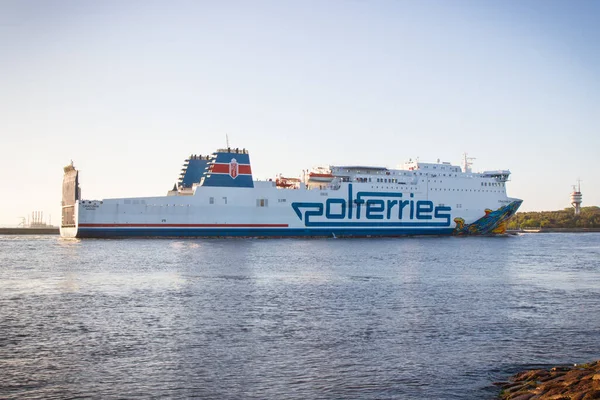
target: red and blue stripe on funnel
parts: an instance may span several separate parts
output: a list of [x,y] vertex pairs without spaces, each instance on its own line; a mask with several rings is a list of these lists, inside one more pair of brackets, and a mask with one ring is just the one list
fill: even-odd
[[254,187],[250,162],[248,153],[242,152],[236,152],[221,151],[214,153],[215,158],[213,163],[209,165],[204,177],[202,186],[225,187]]

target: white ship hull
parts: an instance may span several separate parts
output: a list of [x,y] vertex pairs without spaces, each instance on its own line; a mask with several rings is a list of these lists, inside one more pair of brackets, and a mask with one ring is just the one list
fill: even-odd
[[[515,213],[522,200],[507,197],[504,184],[500,184],[497,177],[459,172],[440,179],[436,175],[404,170],[386,170],[385,175],[381,172],[353,170],[352,178],[344,178],[325,189],[308,189],[302,184],[297,189],[277,188],[272,181],[244,181],[251,187],[229,186],[208,186],[207,181],[195,187],[192,195],[183,195],[95,200],[75,200],[72,206],[74,210],[71,223],[63,223],[60,234],[64,237],[356,237],[381,236],[476,234],[503,233],[506,220]],[[241,176],[223,177],[234,181]],[[341,166],[336,175],[341,175],[344,171]],[[71,205],[63,205],[64,210]]]

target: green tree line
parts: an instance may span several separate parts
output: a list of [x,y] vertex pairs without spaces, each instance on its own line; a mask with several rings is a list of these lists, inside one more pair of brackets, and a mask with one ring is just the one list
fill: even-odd
[[508,221],[507,229],[538,228],[600,228],[600,207],[593,206],[591,207],[582,207],[580,216],[574,216],[574,208],[566,208],[562,210],[556,211],[528,212],[519,212]]

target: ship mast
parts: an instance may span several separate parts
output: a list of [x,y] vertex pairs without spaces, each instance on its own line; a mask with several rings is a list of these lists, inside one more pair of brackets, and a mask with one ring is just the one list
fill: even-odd
[[471,167],[473,163],[471,162],[477,158],[472,157],[468,157],[468,155],[465,151],[465,153],[463,153],[463,172],[466,173],[470,173],[472,172]]

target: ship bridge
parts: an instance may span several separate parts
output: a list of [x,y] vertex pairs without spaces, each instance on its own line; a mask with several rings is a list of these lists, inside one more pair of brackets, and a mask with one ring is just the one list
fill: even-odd
[[500,182],[504,182],[508,181],[510,175],[510,171],[508,170],[498,170],[494,171],[485,171],[481,173],[481,176],[485,178],[492,178],[496,179],[496,181]]

